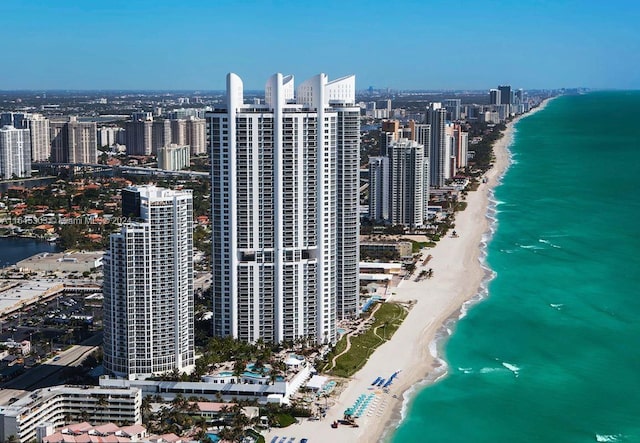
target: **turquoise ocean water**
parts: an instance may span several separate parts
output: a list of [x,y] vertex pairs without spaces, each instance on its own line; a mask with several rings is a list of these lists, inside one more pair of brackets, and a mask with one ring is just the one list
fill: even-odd
[[513,162],[495,193],[495,232],[488,246],[487,264],[495,273],[486,299],[470,308],[440,351],[448,364],[448,376],[419,392],[408,405],[407,416],[393,435],[392,442],[472,442],[640,442],[640,223],[640,133],[634,120],[640,104],[640,92],[597,92],[584,95],[558,97],[545,109],[520,121],[512,148]]

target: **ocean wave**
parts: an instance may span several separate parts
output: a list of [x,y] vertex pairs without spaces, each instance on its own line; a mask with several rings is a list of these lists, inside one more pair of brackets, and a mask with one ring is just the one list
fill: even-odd
[[[484,277],[475,295],[461,305],[458,317],[449,319],[441,328],[430,343],[428,348],[430,353],[436,362],[436,368],[429,373],[427,377],[413,385],[403,393],[403,399],[400,414],[400,419],[395,425],[395,430],[404,422],[411,402],[417,393],[427,386],[435,383],[447,375],[449,367],[447,361],[440,356],[439,348],[454,332],[454,325],[461,319],[465,317],[470,307],[488,297],[489,293],[488,288],[490,282],[498,275],[487,264],[488,245],[496,231],[498,223],[497,214],[497,206],[504,203],[495,199],[494,187],[488,193],[489,204],[485,215],[489,222],[487,231],[481,237],[479,260],[484,273]],[[509,167],[509,164],[497,178],[496,187],[500,185]],[[383,435],[383,441],[387,434],[394,426],[390,425]],[[514,157],[507,146],[507,148],[510,160]],[[512,137],[510,144],[514,142]],[[500,368],[494,368],[500,370],[505,370]]]
[[409,406],[415,395],[417,393],[425,387],[435,383],[448,374],[448,365],[446,361],[439,356],[438,347],[444,338],[449,336],[450,332],[445,333],[439,332],[434,339],[430,343],[428,347],[430,354],[435,360],[435,369],[429,373],[427,377],[419,382],[413,385],[403,393],[403,399],[400,414],[400,419],[396,426],[396,430],[405,419],[408,412]]
[[479,373],[484,374],[498,372],[503,372],[507,369],[504,368],[494,367],[484,367],[486,368],[481,368],[479,371]]
[[560,303],[554,304],[556,303],[550,303],[549,306],[555,309],[560,310],[561,310],[563,306],[564,308],[564,304]]
[[549,245],[555,248],[561,249],[562,247],[553,243],[548,240],[542,239],[537,240],[541,243]]
[[509,370],[517,377],[519,376],[519,373],[521,369],[517,366],[506,362],[502,362],[502,365]]
[[623,434],[597,434],[596,433],[595,438],[597,442],[615,442],[622,441],[621,438],[623,438]]
[[518,244],[516,245],[523,249],[536,250],[543,250],[544,248],[537,245],[524,245]]

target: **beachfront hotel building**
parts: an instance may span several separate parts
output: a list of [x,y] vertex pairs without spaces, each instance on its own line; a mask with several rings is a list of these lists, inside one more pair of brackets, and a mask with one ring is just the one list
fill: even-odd
[[232,337],[248,341],[262,339],[275,342],[305,338],[321,343],[336,342],[336,320],[356,316],[358,311],[359,211],[359,109],[355,104],[355,76],[349,76],[330,82],[324,73],[305,81],[295,88],[293,76],[273,75],[266,83],[264,104],[244,104],[242,79],[234,73],[227,76],[227,106],[206,114],[208,138],[212,161],[213,279],[213,329],[215,335]]
[[502,103],[501,94],[501,90],[497,89],[490,89],[489,92],[489,103],[492,105],[497,105]]
[[412,227],[422,227],[425,219],[428,200],[428,190],[424,188],[427,186],[428,165],[423,145],[409,139],[400,139],[389,146],[390,180],[390,214],[389,221],[393,224],[397,224]]
[[189,372],[194,366],[193,236],[193,211],[191,190],[170,190],[149,185],[125,188],[122,192],[122,215],[132,220],[123,225],[120,232],[111,235],[109,248],[103,259],[104,275],[104,368],[115,376],[133,379],[159,375],[176,369],[182,372]]
[[501,85],[497,87],[500,92],[500,102],[498,103],[505,105],[511,105],[512,103],[512,90],[510,85]]
[[21,442],[41,441],[41,438],[52,433],[54,429],[67,425],[72,421],[90,420],[93,424],[114,422],[138,425],[142,423],[141,409],[142,403],[142,390],[135,387],[68,386],[54,386],[16,395],[16,401],[10,405],[0,406],[0,441],[5,442],[12,436]]
[[389,216],[390,193],[389,190],[390,183],[389,158],[383,156],[369,157],[369,219],[373,221],[389,221]]
[[462,130],[461,124],[453,124],[453,135],[454,149],[452,150],[455,157],[455,163],[456,169],[466,168],[468,164],[468,132]]
[[31,177],[31,164],[30,131],[27,129],[16,129],[15,127],[7,125],[0,128],[0,179],[10,179],[14,177]]
[[429,164],[430,186],[436,187],[440,187],[444,186],[446,178],[449,178],[447,173],[450,160],[450,143],[447,143],[446,130],[446,109],[442,107],[440,103],[431,103],[426,112],[426,122],[430,127],[430,142],[428,154],[429,160]]

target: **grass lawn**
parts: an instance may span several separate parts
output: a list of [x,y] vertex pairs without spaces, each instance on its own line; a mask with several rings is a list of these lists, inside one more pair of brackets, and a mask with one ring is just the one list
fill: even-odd
[[337,376],[348,377],[352,375],[363,366],[375,349],[387,340],[393,335],[407,315],[407,310],[401,305],[393,303],[382,303],[380,307],[374,314],[375,320],[371,327],[360,335],[351,338],[351,348],[348,352],[337,359],[335,368],[330,373]]
[[276,416],[276,417],[279,427],[283,428],[291,425],[297,422],[297,421],[294,417],[289,414],[285,413],[281,413]]
[[412,252],[415,253],[420,252],[421,249],[428,246],[428,242],[422,242],[412,241]]

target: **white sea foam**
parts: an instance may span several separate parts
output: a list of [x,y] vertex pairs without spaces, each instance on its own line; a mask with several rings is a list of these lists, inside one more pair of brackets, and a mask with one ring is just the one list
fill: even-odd
[[[396,430],[405,419],[411,402],[417,393],[424,387],[435,383],[447,375],[448,371],[448,364],[440,355],[439,348],[452,335],[454,324],[465,316],[470,307],[488,297],[488,285],[498,274],[487,266],[486,261],[488,245],[496,231],[498,223],[497,214],[497,206],[505,203],[495,199],[494,187],[488,193],[489,204],[485,215],[489,221],[488,231],[482,235],[481,240],[479,259],[485,276],[476,294],[462,305],[457,319],[453,318],[446,322],[429,345],[429,351],[437,363],[435,370],[431,371],[426,378],[413,385],[403,393],[403,400],[400,413],[401,417],[395,426]],[[512,153],[508,150],[510,163],[496,180],[496,186],[500,184],[510,165],[514,162]],[[479,372],[488,371],[505,370],[500,368],[484,368]],[[461,368],[466,373],[472,373],[472,368]],[[388,427],[383,436],[384,441],[391,427]],[[512,137],[510,143],[514,142]]]
[[518,244],[519,247],[523,249],[534,250],[541,250],[545,248],[535,245],[522,245]]
[[473,369],[471,368],[458,368],[459,371],[466,374],[470,374],[473,373]]
[[549,306],[555,309],[560,310],[561,310],[563,306],[564,308],[564,304],[558,303],[550,303]]
[[400,413],[401,417],[400,421],[396,425],[396,429],[404,421],[410,404],[416,393],[426,386],[435,383],[446,375],[448,371],[448,365],[446,361],[439,356],[438,346],[442,342],[444,338],[449,336],[451,332],[443,333],[447,330],[445,327],[445,330],[437,333],[435,338],[431,342],[428,348],[431,355],[437,363],[435,369],[429,373],[428,377],[413,385],[403,393],[403,400]]
[[504,372],[505,370],[504,368],[492,367],[484,367],[486,368],[481,368],[479,372],[482,374],[492,373],[497,372]]
[[562,247],[551,242],[547,240],[543,239],[542,239],[537,240],[541,243],[546,244],[555,248],[561,249]]
[[596,434],[595,438],[597,442],[615,442],[622,441],[621,438],[624,437],[620,434]]
[[520,376],[519,375],[519,371],[522,369],[517,366],[506,362],[502,362],[502,365],[506,368],[513,372],[516,377]]

